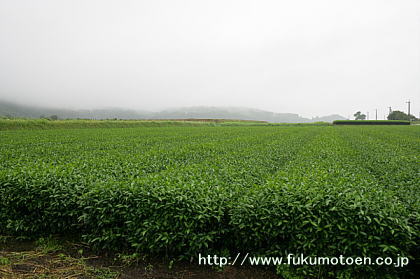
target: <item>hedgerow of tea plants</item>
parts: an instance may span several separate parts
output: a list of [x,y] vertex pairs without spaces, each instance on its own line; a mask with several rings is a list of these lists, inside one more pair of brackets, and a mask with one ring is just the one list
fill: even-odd
[[[289,253],[319,256],[409,256],[413,262],[418,255],[419,235],[419,128],[411,126],[400,127],[175,127],[110,129],[73,129],[33,131],[0,131],[0,234],[39,236],[53,234],[77,236],[95,248],[119,251],[135,251],[149,254],[188,259],[199,254],[244,253],[281,256]],[[291,270],[306,277],[326,277],[347,274],[356,277],[387,273],[395,277],[410,271],[384,266],[339,266],[299,267]]]

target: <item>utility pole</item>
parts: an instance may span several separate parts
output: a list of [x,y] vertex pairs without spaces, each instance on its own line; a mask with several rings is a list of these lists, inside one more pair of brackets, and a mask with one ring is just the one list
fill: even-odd
[[410,103],[411,103],[409,99],[406,103],[408,103],[408,111],[409,121],[410,119]]
[[375,120],[379,120],[377,118],[377,109],[375,109]]
[[[389,108],[389,112],[388,116],[392,113],[392,109],[390,105],[388,108]],[[386,120],[389,118],[385,117],[385,121]]]

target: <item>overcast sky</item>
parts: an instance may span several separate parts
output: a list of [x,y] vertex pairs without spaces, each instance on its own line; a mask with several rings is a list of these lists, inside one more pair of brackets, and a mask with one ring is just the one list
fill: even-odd
[[182,106],[233,106],[250,107],[280,112],[293,112],[308,117],[337,113],[347,117],[358,110],[373,114],[377,107],[381,119],[391,105],[393,109],[407,110],[406,100],[412,99],[412,112],[418,116],[420,109],[420,0],[414,0],[257,0],[253,1],[243,0],[142,0],[133,1],[51,0],[0,0],[0,98],[30,104],[76,108],[117,107],[152,110]]

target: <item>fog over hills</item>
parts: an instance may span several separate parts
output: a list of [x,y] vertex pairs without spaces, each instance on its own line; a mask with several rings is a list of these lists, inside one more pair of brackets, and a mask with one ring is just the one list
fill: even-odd
[[[37,109],[24,112],[38,118],[42,114],[58,114],[62,117],[107,118],[140,118],[183,117],[187,114],[193,117],[218,117],[264,119],[271,121],[293,122],[312,121],[311,117],[330,115],[338,113],[348,118],[358,111],[385,119],[391,106],[393,110],[407,111],[407,101],[411,101],[411,112],[417,116],[420,111],[420,41],[419,0],[390,1],[378,0],[335,1],[331,0],[307,0],[295,1],[257,0],[174,1],[168,0],[146,1],[86,0],[82,1],[23,0],[19,1],[0,1],[0,99],[32,106],[63,108],[53,112]],[[96,108],[126,108],[99,110]],[[151,110],[151,114],[136,110]],[[263,111],[240,108],[257,108]],[[204,109],[195,106],[210,106]]]
[[90,119],[185,119],[190,118],[203,119],[213,118],[211,119],[229,119],[252,120],[256,120],[272,122],[297,123],[324,121],[330,122],[334,120],[344,120],[345,118],[337,114],[309,119],[305,118],[293,113],[277,113],[258,109],[238,107],[220,107],[198,106],[177,108],[167,109],[159,111],[144,111],[115,108],[92,109],[90,110],[65,109],[42,107],[23,105],[5,101],[0,101],[0,116],[7,117],[37,118],[48,117],[55,114],[60,119],[75,119],[77,118]]

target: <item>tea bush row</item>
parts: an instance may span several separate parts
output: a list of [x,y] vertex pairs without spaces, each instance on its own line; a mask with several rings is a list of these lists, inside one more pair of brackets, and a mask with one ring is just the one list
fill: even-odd
[[[419,195],[418,164],[418,127],[163,127],[153,128],[1,132],[0,147],[0,233],[22,235],[69,234],[79,236],[93,246],[101,249],[138,251],[180,258],[196,257],[198,253],[245,253],[280,256],[289,253],[322,256],[405,256],[416,257],[418,242],[418,199]],[[376,276],[379,267],[358,267],[303,267],[294,271],[309,277],[338,275],[342,274]],[[399,271],[382,265],[379,270],[397,276]],[[390,140],[388,135],[396,135]]]

